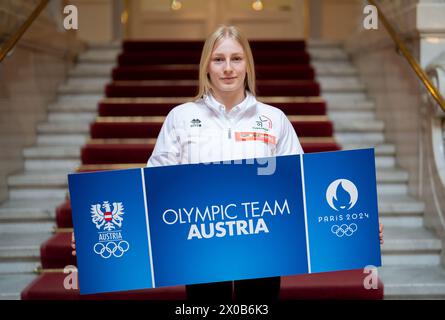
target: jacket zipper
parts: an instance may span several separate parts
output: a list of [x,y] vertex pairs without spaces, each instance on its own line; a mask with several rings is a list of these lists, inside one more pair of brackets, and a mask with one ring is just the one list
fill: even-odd
[[229,128],[228,133],[228,138],[231,139],[231,128]]

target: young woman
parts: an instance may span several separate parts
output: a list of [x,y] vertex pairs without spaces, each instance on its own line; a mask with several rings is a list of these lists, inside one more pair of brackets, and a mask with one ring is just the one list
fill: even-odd
[[[173,108],[167,116],[160,132],[153,152],[147,163],[148,167],[181,164],[217,162],[231,160],[268,157],[299,154],[304,153],[292,124],[281,110],[257,101],[255,97],[255,76],[254,63],[249,43],[235,26],[221,26],[205,40],[201,57],[199,71],[199,93],[192,102],[188,102]],[[233,281],[235,301],[253,301],[272,302],[278,300],[280,289],[280,277]],[[186,286],[187,299],[191,301],[224,302],[232,300],[232,281],[211,283]],[[381,240],[383,235],[381,226]]]
[[[235,26],[220,26],[205,42],[201,56],[199,72],[199,92],[195,100],[175,107],[166,118],[147,166],[157,166],[179,164],[214,162],[229,160],[299,154],[303,151],[294,128],[281,110],[257,101],[255,97],[255,73],[252,53],[248,42]],[[271,301],[279,299],[280,277],[238,281],[233,282],[236,300],[252,300]],[[193,301],[230,301],[232,297],[232,281],[186,286],[187,298]]]

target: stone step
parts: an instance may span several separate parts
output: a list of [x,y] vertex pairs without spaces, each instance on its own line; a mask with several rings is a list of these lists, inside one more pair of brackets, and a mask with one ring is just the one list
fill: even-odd
[[[100,76],[102,77],[106,75],[107,76],[111,78],[112,69],[116,67],[117,67],[117,58],[116,61],[104,62],[97,63],[89,61],[85,61],[79,62],[70,70],[74,73],[74,77],[76,77],[76,74],[91,74],[94,76]],[[97,71],[99,73],[94,73]],[[69,75],[71,78],[71,73]]]
[[362,103],[368,101],[368,97],[366,93],[363,91],[349,92],[345,92],[337,91],[339,92],[331,91],[323,91],[322,89],[322,96],[326,101],[328,106],[335,104],[354,103]]
[[85,95],[86,94],[90,95],[93,94],[100,94],[104,92],[105,88],[104,89],[104,84],[100,83],[93,82],[91,83],[81,83],[75,82],[77,83],[70,83],[59,86],[58,90],[58,94],[68,95],[79,94]]
[[33,188],[22,188],[18,189],[14,188],[9,188],[9,199],[14,200],[39,200],[58,201],[63,202],[66,198],[67,194],[67,190],[60,188],[41,188],[37,189]]
[[80,157],[80,146],[70,146],[63,145],[59,146],[38,146],[24,149],[23,153],[25,160],[25,171],[58,171],[71,172],[81,164]]
[[397,252],[420,252],[424,251],[433,252],[440,252],[442,248],[441,240],[431,231],[424,228],[409,228],[394,227],[392,228],[384,228],[384,238],[385,242],[381,250],[386,253]]
[[58,201],[43,201],[39,200],[31,201],[16,201],[8,200],[0,205],[0,222],[6,222],[31,221],[54,221],[55,215],[55,209],[62,203]]
[[360,83],[351,83],[338,81],[336,82],[327,82],[320,85],[322,96],[343,94],[344,95],[356,94],[361,97],[364,97],[366,88],[364,84]]
[[74,68],[70,70],[69,74],[69,78],[75,78],[80,77],[84,78],[89,77],[106,77],[110,79],[112,74],[112,70],[114,66],[114,63],[106,64],[100,64],[82,63],[78,63]]
[[379,120],[374,120],[344,119],[338,119],[333,122],[335,132],[338,133],[350,132],[365,133],[382,132],[384,129],[384,122]]
[[371,111],[330,111],[328,110],[327,114],[330,119],[335,122],[339,122],[341,121],[348,122],[361,121],[365,120],[368,121],[372,121],[376,120],[375,117],[375,113]]
[[9,234],[11,238],[16,236],[16,234],[31,233],[50,233],[54,230],[55,222],[53,221],[41,222],[34,221],[30,222],[4,222],[0,223],[0,234]]
[[39,146],[37,147],[31,147],[23,149],[23,155],[25,159],[45,159],[49,160],[54,159],[76,159],[80,157],[80,149],[76,147],[70,146]]
[[77,122],[73,123],[66,123],[50,122],[42,123],[38,124],[37,129],[38,134],[52,134],[56,133],[65,134],[76,134],[80,133],[87,134],[89,133],[90,124],[88,123]]
[[338,112],[342,111],[343,112],[362,112],[367,111],[374,112],[375,110],[375,104],[373,101],[367,100],[360,101],[342,100],[334,100],[327,103],[327,109],[328,113],[333,111]]
[[423,215],[415,216],[407,216],[403,215],[397,216],[393,216],[379,215],[379,221],[384,224],[385,227],[395,227],[416,228],[420,228],[424,227],[423,219]]
[[[384,169],[393,171],[396,170],[396,161],[394,156],[392,155],[380,155],[376,154],[375,159],[376,168],[377,170],[377,174],[380,170]],[[399,177],[396,181],[400,182],[408,180],[406,179],[408,178],[404,178],[402,173],[398,172],[399,173],[392,173],[387,177],[389,178],[383,177],[378,181],[385,182],[389,182],[395,178],[396,176]],[[359,149],[361,148],[356,148]]]
[[105,98],[104,94],[102,93],[70,93],[62,94],[62,93],[58,95],[58,103],[83,103],[86,101],[96,101],[97,106],[97,102]]
[[375,150],[375,154],[378,155],[384,156],[388,156],[392,155],[395,156],[395,146],[391,144],[370,145],[360,144],[343,144],[343,150],[349,150],[365,148],[374,148]]
[[380,221],[387,227],[395,227],[418,228],[423,227],[423,215],[425,207],[424,203],[408,196],[400,196],[398,197],[394,196],[390,197],[384,196],[380,196],[378,200],[378,204]]
[[359,85],[363,87],[363,84],[357,76],[342,76],[340,77],[336,75],[326,75],[322,76],[318,74],[316,80],[318,81],[322,88],[332,86],[339,85],[348,86],[354,87]]
[[441,266],[384,266],[378,269],[378,274],[384,284],[384,299],[445,299],[445,269]]
[[[2,261],[4,262],[0,262],[0,275],[9,275],[12,277],[14,277],[21,274],[31,274],[41,265],[40,261],[28,262],[8,262]],[[1,292],[1,288],[0,286],[0,290]]]
[[77,122],[90,123],[94,121],[97,116],[97,112],[51,112],[48,116],[48,121],[52,123],[59,122]]
[[349,61],[349,57],[343,49],[339,48],[326,47],[324,48],[309,47],[307,50],[311,57],[311,61],[331,61],[340,62]]
[[384,205],[385,210],[392,211],[399,211],[404,212],[407,214],[420,214],[424,212],[425,206],[424,202],[420,201],[413,197],[408,195],[401,195],[397,196],[393,195],[381,195],[378,199],[379,203],[379,207]]
[[0,275],[0,300],[20,300],[20,295],[23,290],[38,276],[34,274],[18,274],[13,277],[9,274],[5,275]]
[[37,138],[37,142],[38,146],[76,146],[79,148],[86,143],[89,138],[89,134],[39,134]]
[[353,145],[374,146],[379,145],[384,143],[385,139],[383,133],[368,133],[364,134],[350,133],[335,133],[334,136],[336,140],[341,146],[346,145],[350,145],[355,144]]
[[40,249],[41,243],[45,242],[48,239],[53,235],[51,232],[27,232],[23,233],[18,233],[11,237],[11,233],[4,233],[0,234],[0,260],[3,262],[21,262],[18,260],[27,261],[40,261]]
[[78,157],[74,159],[70,159],[50,160],[41,159],[29,160],[25,160],[25,170],[27,171],[34,172],[39,171],[43,172],[54,171],[62,171],[67,173],[75,171],[76,168],[81,165],[81,161]]
[[380,195],[407,195],[408,193],[408,189],[406,184],[400,183],[388,183],[386,184],[377,184],[377,193]]
[[49,113],[56,112],[97,112],[97,109],[99,100],[94,98],[92,99],[79,99],[67,100],[59,101],[48,106]]
[[374,146],[376,154],[385,155],[395,155],[396,151],[395,146],[391,144],[382,144],[380,145]]
[[82,63],[87,61],[90,62],[100,63],[107,62],[109,63],[117,61],[117,57],[120,52],[120,48],[115,48],[117,49],[90,49],[82,53],[78,56],[78,62]]
[[97,77],[92,77],[80,78],[82,77],[69,78],[62,84],[59,86],[72,86],[70,85],[77,86],[81,85],[85,86],[89,85],[94,86],[104,86],[109,83],[110,83],[110,78],[108,77],[103,77],[95,76]]
[[347,73],[354,74],[358,74],[357,68],[348,61],[330,61],[316,60],[310,62],[315,71],[317,77],[324,75],[331,75]]
[[384,231],[384,240],[385,242],[382,246],[382,265],[435,265],[440,265],[440,253],[442,249],[442,244],[440,239],[431,232],[423,228],[386,227]]
[[407,172],[402,170],[394,169],[380,168],[376,170],[377,181],[380,183],[389,183],[394,182],[403,183],[407,183],[409,177]]
[[10,188],[65,188],[67,185],[67,173],[31,173],[27,172],[27,173],[13,175],[8,177],[8,184]]
[[[317,80],[321,78],[322,77],[339,77],[337,78],[341,79],[344,77],[356,77],[358,76],[358,72],[356,68],[350,65],[344,65],[343,67],[324,65],[322,65],[315,68],[313,65],[312,66],[315,72],[315,79]],[[313,62],[311,63],[313,64],[317,64],[319,62],[317,61]]]
[[383,195],[379,197],[379,203],[385,204],[387,206],[394,206],[394,208],[401,209],[401,207],[411,206],[415,205],[415,209],[412,209],[416,211],[416,212],[420,210],[423,211],[425,208],[425,204],[421,201],[414,197],[410,195],[398,196],[393,196],[395,195],[387,196]]

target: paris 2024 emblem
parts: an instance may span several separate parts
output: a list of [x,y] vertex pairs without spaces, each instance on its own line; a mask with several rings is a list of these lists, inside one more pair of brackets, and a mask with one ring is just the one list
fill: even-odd
[[350,237],[356,233],[358,229],[357,220],[367,219],[370,216],[366,213],[352,213],[351,209],[353,209],[357,202],[359,197],[359,194],[356,186],[352,181],[345,179],[337,179],[328,186],[326,193],[326,200],[329,205],[335,212],[335,214],[325,215],[318,218],[319,223],[333,223],[330,230],[333,234],[340,238],[345,236]]
[[99,203],[91,205],[91,217],[93,222],[98,230],[98,241],[93,248],[94,252],[104,259],[115,258],[121,258],[130,248],[130,244],[122,238],[122,228],[124,209],[122,202],[114,202],[110,205],[109,201],[105,201],[101,204]]

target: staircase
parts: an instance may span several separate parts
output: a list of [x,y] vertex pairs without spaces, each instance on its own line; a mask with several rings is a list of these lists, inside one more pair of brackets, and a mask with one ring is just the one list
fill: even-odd
[[[145,166],[165,116],[172,107],[183,102],[196,93],[197,66],[203,42],[191,42],[183,43],[125,42],[122,51],[117,58],[118,65],[113,71],[113,80],[105,88],[106,98],[102,99],[98,106],[99,115],[90,126],[80,125],[69,128],[72,133],[90,133],[90,139],[82,146],[80,171],[103,170],[131,167]],[[273,44],[266,42],[252,42],[257,69],[258,90],[264,96],[262,100],[273,104],[286,112],[300,137],[302,145],[306,152],[338,150],[338,146],[332,136],[333,132],[332,123],[326,116],[325,103],[319,97],[319,85],[314,79],[314,73],[309,61],[304,42],[277,42]],[[56,209],[57,232],[41,245],[41,261],[44,272],[22,291],[22,299],[87,299],[92,297],[79,296],[79,292],[64,290],[61,285],[65,276],[61,271],[66,265],[76,265],[76,260],[71,255],[69,231],[72,227],[70,202],[66,201]],[[372,292],[364,290],[362,284],[363,275],[362,270],[353,272],[329,273],[312,277],[314,284],[317,280],[323,288],[343,286],[344,295],[376,299],[383,295],[383,289]],[[130,298],[135,299],[185,299],[185,286],[143,290],[136,295],[130,292],[94,295],[98,299]],[[291,299],[305,292],[300,277],[284,277],[281,294],[284,299]],[[72,83],[62,88],[65,94],[102,92],[103,85]],[[45,127],[54,134],[68,126]],[[104,54],[90,54],[89,58],[104,61]],[[281,46],[282,52],[270,51],[270,45]],[[320,297],[320,289],[314,291],[314,298]],[[116,60],[115,53],[110,53],[110,61]],[[292,96],[283,100],[280,96]]]
[[[98,164],[88,160],[97,157],[97,152],[112,152],[110,144],[101,144],[100,129],[107,124],[96,120],[98,104],[103,98],[104,85],[111,81],[110,74],[121,48],[117,45],[104,46],[94,46],[81,55],[66,84],[60,87],[58,101],[49,107],[48,121],[38,126],[38,140],[36,146],[24,150],[25,173],[9,177],[10,200],[0,205],[0,299],[19,299],[22,291],[32,281],[37,281],[34,271],[41,263],[41,252],[47,254],[48,250],[56,250],[52,257],[68,257],[71,251],[69,247],[70,209],[65,200],[67,189],[66,175],[82,163],[83,170],[93,170],[98,168]],[[376,156],[380,218],[385,225],[385,243],[382,248],[384,266],[378,270],[385,286],[385,298],[445,298],[445,272],[440,265],[441,241],[422,226],[424,204],[406,194],[408,174],[395,166],[395,147],[385,142],[383,123],[375,118],[374,103],[366,96],[366,89],[360,81],[356,70],[338,44],[325,42],[311,42],[308,49],[322,92],[322,97],[327,103],[329,117],[335,127],[335,140],[344,149],[376,147]],[[137,151],[147,159],[151,151],[154,141],[150,140]],[[119,103],[108,97],[107,109],[110,117],[113,104],[119,109]],[[56,261],[44,262],[60,268],[66,265],[66,260]],[[52,286],[61,286],[64,275],[59,271],[58,278],[52,282]],[[95,141],[90,140],[90,125],[93,121],[96,134]],[[48,247],[47,239],[53,239],[53,243],[61,243],[59,247]],[[107,85],[107,90],[115,89],[114,93],[118,96],[120,88],[111,88]],[[172,97],[170,103],[181,104]],[[55,218],[59,229],[55,231]],[[75,265],[75,259],[71,258],[71,263]],[[106,106],[99,104],[99,110]]]
[[20,293],[36,276],[35,270],[40,266],[40,245],[54,234],[56,207],[65,201],[67,193],[67,173],[73,172],[80,163],[80,147],[88,138],[88,123],[95,119],[97,111],[97,104],[103,95],[103,90],[88,90],[94,86],[102,88],[109,80],[114,61],[102,61],[94,58],[101,55],[109,55],[114,49],[118,50],[119,46],[92,46],[79,57],[76,67],[71,71],[66,83],[59,88],[57,101],[48,107],[48,120],[37,127],[38,135],[36,145],[22,150],[25,163],[25,172],[10,176],[8,180],[10,199],[0,205],[0,299],[20,299]]
[[341,47],[337,43],[312,42],[309,51],[312,58],[312,64],[316,71],[318,81],[321,85],[323,99],[327,101],[329,118],[334,122],[336,141],[345,149],[375,147],[377,172],[380,220],[385,224],[384,237],[385,242],[382,248],[382,263],[383,267],[379,268],[379,274],[385,286],[385,299],[445,299],[445,270],[441,264],[440,257],[443,247],[439,238],[423,226],[424,203],[410,196],[407,191],[408,173],[397,167],[395,160],[395,147],[385,141],[383,122],[376,119],[374,102],[367,96],[365,87],[360,81],[358,73]]

